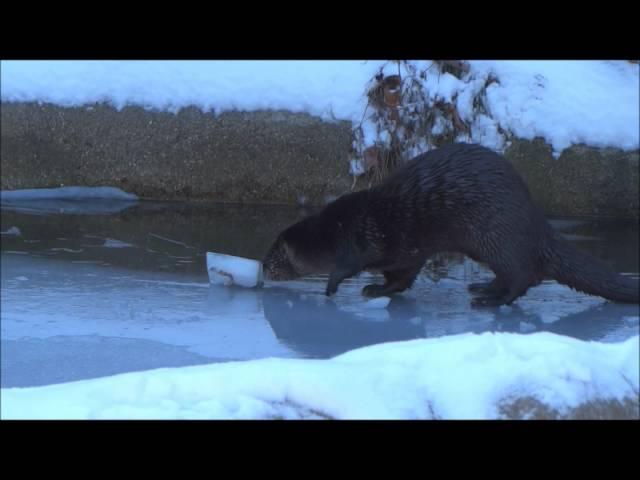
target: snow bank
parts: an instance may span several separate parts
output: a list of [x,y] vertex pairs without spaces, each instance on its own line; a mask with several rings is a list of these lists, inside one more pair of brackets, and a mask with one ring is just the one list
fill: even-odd
[[[305,112],[327,120],[338,119],[351,121],[356,126],[362,121],[367,103],[365,91],[374,75],[383,67],[385,74],[395,74],[399,70],[394,62],[370,61],[2,61],[1,100],[7,102],[27,101],[48,102],[64,106],[79,106],[105,101],[119,108],[130,105],[175,112],[190,105],[218,113],[231,110],[285,109],[294,112]],[[464,140],[478,142],[498,150],[505,146],[504,130],[526,139],[542,136],[551,144],[557,154],[572,144],[581,143],[598,147],[639,148],[640,66],[623,61],[471,61],[471,71],[460,80],[449,73],[441,74],[427,61],[412,61],[413,66],[428,72],[423,82],[430,101],[440,99],[455,104],[462,119],[471,126],[471,135]],[[487,114],[477,114],[471,106],[478,94],[482,94]],[[364,122],[365,138],[369,143],[376,138],[376,129]],[[490,74],[499,80],[482,91]]]
[[480,335],[468,334],[433,339],[384,344],[360,349],[328,360],[272,359],[148,371],[42,387],[2,390],[1,418],[78,418],[222,418],[245,419],[290,418],[386,419],[473,419],[500,418],[500,404],[515,398],[532,397],[552,409],[562,412],[591,400],[637,399],[639,387],[639,336],[614,344],[590,343],[548,333],[526,335],[485,333]]
[[119,109],[127,105],[139,105],[147,108],[177,112],[182,107],[195,106],[205,111],[221,112],[231,110],[285,109],[295,112],[307,112],[328,120],[332,118],[351,119],[363,114],[359,98],[364,96],[363,86],[374,75],[379,62],[347,61],[2,61],[2,101],[35,101],[48,102],[64,106],[78,106],[99,102],[107,102]]
[[521,138],[531,139],[539,135],[551,143],[556,151],[560,151],[574,144],[582,143],[598,147],[616,147],[627,150],[639,148],[640,126],[640,96],[639,65],[621,61],[512,61],[472,62],[472,72],[485,79],[490,72],[500,81],[487,87],[487,103],[492,119]]

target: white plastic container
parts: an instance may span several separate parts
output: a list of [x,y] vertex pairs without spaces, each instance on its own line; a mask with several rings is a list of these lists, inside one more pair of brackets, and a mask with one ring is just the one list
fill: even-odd
[[207,252],[207,268],[209,279],[211,284],[228,286],[235,285],[250,288],[263,285],[263,277],[262,262],[256,260],[211,252]]

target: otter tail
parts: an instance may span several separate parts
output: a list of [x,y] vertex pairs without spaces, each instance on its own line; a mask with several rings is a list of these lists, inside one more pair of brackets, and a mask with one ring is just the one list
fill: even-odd
[[599,259],[578,250],[567,241],[556,234],[548,241],[544,254],[545,260],[545,273],[559,282],[584,293],[600,296],[616,302],[629,303],[640,303],[640,285],[638,281],[621,275],[613,270],[611,266]]

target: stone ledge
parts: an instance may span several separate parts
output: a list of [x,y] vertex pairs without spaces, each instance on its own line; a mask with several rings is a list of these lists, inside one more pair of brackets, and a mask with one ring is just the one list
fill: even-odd
[[[215,116],[194,108],[183,109],[178,114],[145,110],[140,107],[127,107],[119,111],[105,104],[69,108],[48,104],[26,103],[1,103],[1,189],[56,187],[63,185],[95,186],[102,185],[115,186],[144,198],[171,200],[201,200],[243,203],[323,205],[329,199],[350,191],[352,183],[348,162],[352,139],[350,121],[326,122],[310,115],[280,111],[228,112]],[[505,154],[524,177],[536,202],[550,215],[620,217],[639,218],[639,152],[594,148],[578,145],[565,150],[558,160],[553,158],[550,147],[540,138],[533,141],[515,140]],[[362,189],[368,182],[359,180],[356,185]]]

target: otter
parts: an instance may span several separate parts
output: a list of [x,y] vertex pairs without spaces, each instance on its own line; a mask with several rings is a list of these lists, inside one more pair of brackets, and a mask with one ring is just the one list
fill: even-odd
[[470,284],[468,288],[475,296],[473,306],[493,306],[508,305],[546,278],[551,278],[576,290],[618,302],[639,303],[639,282],[618,274],[605,262],[578,250],[554,231],[541,210],[534,204],[526,184],[509,161],[499,154],[480,145],[459,143],[442,147],[417,156],[400,167],[381,183],[369,189],[343,195],[316,214],[307,217],[280,233],[263,260],[265,279],[288,280],[310,274],[329,274],[325,295],[333,295],[342,281],[364,270],[383,273],[386,283],[366,285],[361,293],[369,297],[386,296],[410,288],[427,259],[438,252],[459,252],[489,267],[496,276],[491,282]]

